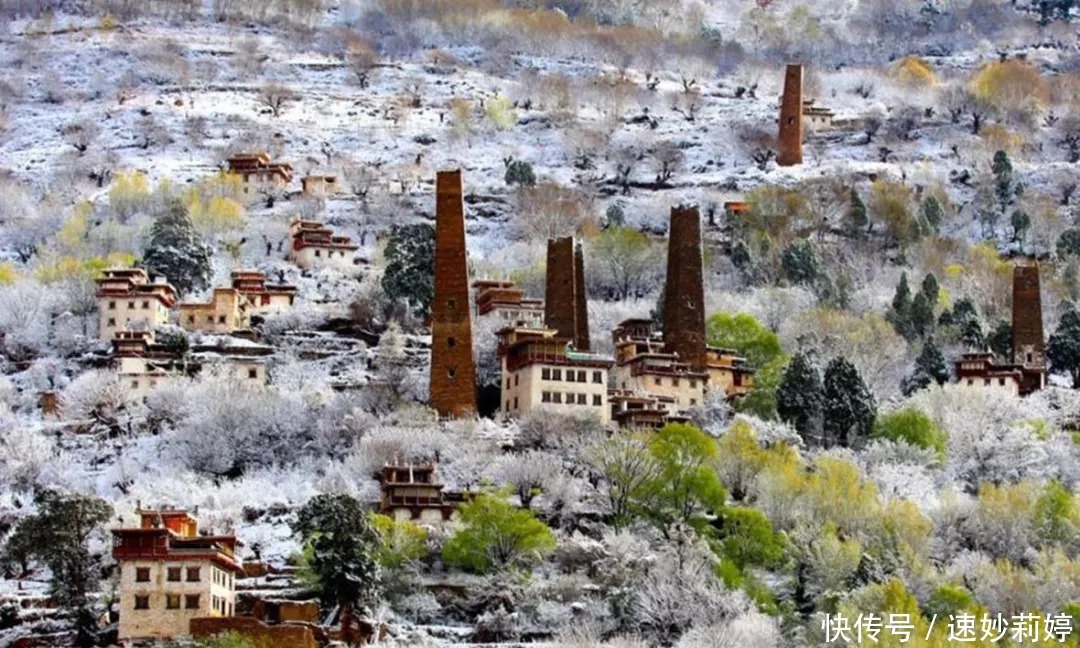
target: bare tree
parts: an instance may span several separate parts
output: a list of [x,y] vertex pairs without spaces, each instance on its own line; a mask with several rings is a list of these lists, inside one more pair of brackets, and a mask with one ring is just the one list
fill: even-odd
[[94,142],[100,134],[100,128],[93,122],[86,120],[79,120],[81,121],[72,122],[63,127],[61,131],[65,141],[76,149],[81,157]]
[[279,83],[271,82],[264,86],[257,95],[257,100],[259,104],[269,109],[275,118],[279,117],[281,113],[287,105],[300,98],[293,90]]
[[351,193],[363,203],[366,203],[370,195],[371,189],[375,186],[378,176],[373,166],[368,164],[359,164],[351,161],[344,165],[342,171],[346,185]]
[[138,119],[135,125],[135,133],[138,139],[140,148],[147,149],[153,146],[163,146],[171,143],[172,138],[167,128],[152,115],[148,114]]
[[377,58],[374,51],[365,43],[355,43],[349,46],[345,59],[348,69],[357,85],[362,89],[366,89],[369,84],[371,75],[376,68]]
[[683,116],[686,121],[691,122],[695,122],[700,103],[701,95],[696,91],[692,90],[672,95],[671,100],[671,107],[673,111]]
[[1069,163],[1074,164],[1080,161],[1080,117],[1073,115],[1069,115],[1059,123],[1059,131],[1061,135],[1059,142],[1059,146],[1066,151]]
[[654,189],[658,189],[668,185],[674,174],[682,168],[685,156],[679,148],[670,142],[662,142],[653,149],[652,153],[656,174],[654,185]]

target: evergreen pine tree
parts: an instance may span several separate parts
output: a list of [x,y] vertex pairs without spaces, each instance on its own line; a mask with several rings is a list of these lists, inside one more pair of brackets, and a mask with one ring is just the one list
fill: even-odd
[[815,251],[811,243],[805,239],[793,243],[783,250],[781,257],[781,265],[787,279],[794,284],[812,284],[817,279],[819,272],[819,262]]
[[973,350],[983,350],[987,346],[982,324],[972,301],[968,298],[962,298],[955,303],[952,312],[952,320],[959,329],[960,338],[967,348]]
[[167,211],[156,219],[151,229],[150,237],[140,265],[153,275],[164,276],[182,294],[202,289],[209,285],[211,277],[211,262],[213,251],[197,233],[183,203],[177,199],[168,202]]
[[342,635],[347,637],[357,607],[378,603],[382,580],[377,555],[381,541],[369,515],[359,501],[347,494],[320,494],[308,501],[298,512],[292,530],[303,539],[305,566],[315,582],[320,597],[327,606],[339,605]]
[[939,200],[934,196],[930,195],[925,198],[922,204],[922,215],[923,219],[935,233],[944,219],[944,210]]
[[1015,210],[1011,217],[1011,223],[1014,233],[1013,240],[1020,243],[1020,249],[1022,253],[1026,240],[1026,236],[1031,224],[1030,218],[1026,212],[1022,210]]
[[1080,256],[1080,228],[1073,228],[1065,231],[1060,235],[1056,245],[1056,251],[1059,256]]
[[534,186],[537,180],[532,166],[529,162],[522,160],[513,160],[507,166],[504,178],[507,185]]
[[986,344],[993,353],[999,357],[1004,358],[1011,358],[1012,354],[1012,330],[1011,323],[1006,320],[999,320],[997,325],[986,340]]
[[887,315],[887,319],[899,334],[906,339],[911,339],[913,332],[910,319],[912,300],[906,272],[903,272],[892,302],[892,309]]
[[901,387],[903,394],[907,396],[926,387],[932,383],[943,385],[949,378],[950,374],[945,357],[934,341],[933,337],[928,337],[916,361],[915,368],[912,374],[903,380]]
[[938,304],[940,293],[940,288],[935,276],[929,272],[924,278],[921,287],[921,292],[925,297],[932,308]]
[[837,445],[845,447],[857,447],[870,436],[876,417],[876,401],[855,367],[845,358],[838,356],[829,363],[825,371],[823,412],[824,420],[824,435],[826,447]]
[[1013,167],[1007,153],[1000,149],[994,154],[992,169],[995,181],[995,194],[997,196],[1003,215],[1015,198],[1017,187],[1013,175]]
[[1047,344],[1047,357],[1050,362],[1050,368],[1056,372],[1063,372],[1071,376],[1073,389],[1080,388],[1080,314],[1071,302],[1064,302],[1058,325],[1054,332],[1050,337]]
[[793,357],[784,372],[776,392],[777,412],[782,420],[792,425],[808,445],[822,445],[822,420],[824,392],[819,371],[805,354],[800,352]]
[[923,292],[919,292],[912,301],[909,317],[910,329],[913,334],[918,337],[922,337],[932,332],[934,321],[933,307]]
[[856,190],[853,186],[851,193],[849,213],[850,228],[853,235],[859,235],[865,230],[869,231],[869,221],[866,206]]
[[423,317],[427,314],[434,295],[435,228],[426,222],[402,226],[392,226],[384,254],[387,262],[381,285],[385,294],[392,299],[406,299],[417,316]]

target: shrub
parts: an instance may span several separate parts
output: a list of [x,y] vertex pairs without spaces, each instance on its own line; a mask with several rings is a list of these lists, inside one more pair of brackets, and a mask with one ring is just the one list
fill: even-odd
[[486,493],[477,496],[459,509],[462,528],[447,541],[443,548],[443,559],[448,565],[479,573],[487,573],[506,566],[527,567],[552,551],[556,545],[555,539],[550,529],[543,523],[537,520],[530,511],[515,509],[504,496]]
[[905,408],[879,417],[875,424],[872,437],[906,442],[911,445],[934,450],[941,454],[945,452],[947,441],[947,434],[935,425],[933,421],[925,414],[918,410],[911,408]]

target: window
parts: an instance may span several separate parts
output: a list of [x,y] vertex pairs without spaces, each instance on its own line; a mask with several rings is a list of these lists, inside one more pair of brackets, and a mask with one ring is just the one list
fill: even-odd
[[695,399],[690,399],[690,405],[693,406],[697,405],[697,400]]
[[145,610],[149,609],[149,595],[136,595],[134,598],[134,610]]
[[542,368],[541,373],[541,380],[551,380],[551,370],[548,368]]
[[187,582],[201,582],[200,567],[187,567]]
[[131,309],[135,309],[135,302],[133,301],[129,301],[128,304],[128,308]]
[[208,315],[206,319],[207,323],[208,323],[212,324],[214,321],[214,319],[212,315]]
[[696,388],[697,384],[696,385],[696,380],[691,379],[689,382],[689,385],[691,389]]
[[454,348],[456,345],[456,341],[454,337],[448,337],[447,340],[447,348]]
[[969,386],[973,386],[974,383],[972,378],[967,380],[967,385]]
[[115,318],[109,318],[108,321],[107,326],[116,326],[116,322]]
[[321,257],[321,251],[319,250],[315,250],[314,255],[316,257]]
[[513,402],[513,409],[518,409],[518,397],[514,397]]
[[672,386],[675,387],[679,387],[680,385],[680,379],[678,378],[673,378],[672,381]]
[[150,582],[150,568],[146,567],[140,567],[136,569],[136,582]]
[[985,379],[984,380],[984,385],[987,386],[991,384],[991,382],[989,378]]
[[171,567],[167,569],[167,581],[172,582],[180,582],[182,579],[182,569],[178,567]]
[[586,405],[587,403],[587,395],[583,393],[579,393],[578,395],[577,393],[577,404],[580,405]]
[[138,388],[139,386],[139,381],[136,379],[131,381],[131,387],[134,388]]
[[659,377],[655,377],[654,380],[654,384],[658,386],[662,385],[662,379]]
[[224,315],[219,315],[218,318],[218,323],[222,324],[226,323],[226,316]]
[[142,304],[142,309],[149,309],[149,301],[143,301]]
[[586,371],[580,369],[577,373],[577,381],[583,383],[585,383],[587,379],[586,378]]
[[248,378],[251,379],[257,379],[258,377],[258,370],[255,368],[249,368],[248,371]]
[[452,379],[455,378],[456,374],[456,369],[454,368],[449,368],[447,374],[448,372],[448,377]]
[[552,379],[557,381],[561,381],[562,379],[562,370],[560,369],[553,369],[552,372]]
[[598,384],[602,383],[602,371],[594,371],[592,377],[592,382]]
[[552,402],[552,393],[548,391],[543,391],[541,396],[542,396],[541,400],[545,403],[549,403]]
[[109,301],[108,304],[108,309],[111,310],[115,310],[116,308],[116,302],[114,301]]
[[180,609],[180,595],[174,594],[166,594],[166,609],[171,610],[175,610]]
[[519,375],[517,374],[515,374],[514,379],[514,385],[517,386],[519,385]]
[[1004,386],[1006,383],[1006,379],[1004,378],[999,378],[999,385]]
[[194,324],[195,322],[195,317],[194,315],[190,315],[189,314],[188,319],[189,324]]
[[456,299],[450,298],[452,299],[447,299],[447,308],[450,310],[456,310]]
[[506,378],[505,383],[505,388],[508,389],[510,388],[511,384],[510,378]]
[[602,396],[598,394],[594,394],[592,397],[592,406],[602,406]]
[[200,606],[200,596],[196,594],[197,595],[185,595],[185,609],[198,609]]
[[569,382],[575,382],[575,372],[569,369],[566,373],[566,381]]
[[562,403],[562,393],[560,392],[554,392],[553,395],[553,402],[556,403]]
[[511,409],[510,405],[510,401],[506,401],[504,408],[507,412],[508,411]]

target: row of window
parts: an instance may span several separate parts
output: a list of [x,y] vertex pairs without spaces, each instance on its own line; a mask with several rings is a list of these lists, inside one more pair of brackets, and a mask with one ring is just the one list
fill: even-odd
[[[225,324],[227,321],[227,315],[217,315],[217,324]],[[208,315],[206,318],[206,324],[214,324],[215,317],[212,315]],[[188,323],[194,325],[196,322],[196,315],[188,315]]]
[[[166,580],[170,582],[181,582],[185,567],[168,567],[166,571]],[[135,581],[140,583],[151,582],[151,567],[137,567]],[[186,567],[186,582],[201,582],[201,567]]]
[[[565,404],[588,405],[588,394],[567,392],[565,395]],[[563,404],[563,392],[558,392],[542,391],[540,400],[544,403],[550,403]],[[602,394],[593,394],[591,399],[593,406],[602,406],[603,402]],[[515,400],[515,409],[516,407],[516,398]]]
[[[247,371],[247,378],[253,380],[259,378],[258,368],[249,368]],[[136,389],[140,388],[140,380],[136,379],[131,379],[131,388]],[[158,383],[156,379],[151,379],[148,385],[152,388],[156,387]]]
[[[671,379],[671,385],[674,387],[679,387],[681,384],[681,379],[677,377]],[[663,378],[658,376],[654,378],[654,384],[657,386],[663,386]],[[697,388],[697,379],[689,379],[689,387],[693,389]]]
[[[321,250],[315,248],[314,253],[314,257],[321,257]],[[335,255],[333,250],[329,250],[326,257],[331,258]],[[347,254],[343,251],[338,251],[338,255],[344,258]]]
[[[997,380],[999,386],[1005,386],[1007,379],[1005,378],[998,378]],[[992,382],[990,378],[984,378],[983,381],[984,386],[990,386]],[[968,378],[966,382],[967,386],[972,386],[975,384],[973,379]]]
[[[177,610],[181,609],[181,598],[183,598],[183,609],[194,610],[200,608],[200,603],[201,595],[197,594],[182,595],[176,594],[165,594],[165,609],[170,610]],[[134,595],[134,610],[150,610],[150,595]]]
[[[568,369],[564,372],[566,376],[565,381],[583,383],[587,382],[587,376],[588,372],[584,370],[576,370]],[[546,380],[559,381],[563,380],[563,369],[541,368],[541,379]],[[592,371],[592,383],[601,384],[604,382],[602,371]]]
[[[141,303],[141,309],[145,310],[150,308],[150,301],[144,299]],[[117,307],[117,301],[108,301],[108,310],[115,310]],[[136,301],[128,301],[128,309],[136,309]]]

